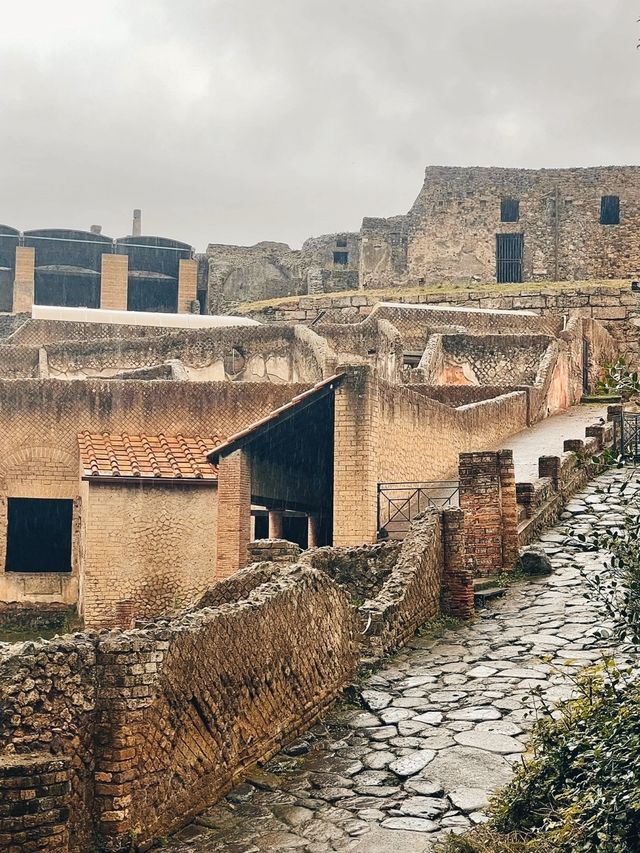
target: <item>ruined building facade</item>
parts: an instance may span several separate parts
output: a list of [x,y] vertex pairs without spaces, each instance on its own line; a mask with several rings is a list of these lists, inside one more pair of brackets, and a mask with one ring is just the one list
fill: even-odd
[[640,167],[612,167],[536,170],[489,168],[427,167],[423,187],[409,213],[389,218],[365,218],[359,233],[333,234],[307,241],[299,252],[283,244],[261,243],[253,247],[210,245],[200,263],[209,293],[208,302],[213,314],[243,303],[301,294],[373,288],[419,286],[443,282],[513,282],[640,278]]

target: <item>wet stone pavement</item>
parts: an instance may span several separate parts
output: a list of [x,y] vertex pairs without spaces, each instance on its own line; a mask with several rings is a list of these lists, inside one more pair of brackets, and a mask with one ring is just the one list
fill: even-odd
[[568,504],[558,525],[538,541],[552,560],[554,574],[514,584],[503,599],[481,612],[473,623],[451,631],[438,640],[417,637],[361,686],[361,707],[340,706],[323,721],[171,840],[169,849],[176,853],[257,853],[264,851],[298,850],[302,853],[353,851],[360,853],[420,853],[431,850],[433,840],[448,832],[462,832],[485,819],[482,812],[490,792],[505,783],[526,748],[527,734],[535,717],[534,687],[551,703],[571,696],[571,673],[603,657],[602,642],[595,636],[599,620],[592,604],[583,597],[584,583],[579,569],[594,570],[602,563],[602,554],[585,551],[566,537],[621,523],[624,513],[615,484],[627,474],[616,470],[601,476]]

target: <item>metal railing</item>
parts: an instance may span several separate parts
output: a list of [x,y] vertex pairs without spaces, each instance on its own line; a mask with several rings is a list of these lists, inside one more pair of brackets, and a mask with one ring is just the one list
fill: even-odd
[[412,521],[429,507],[442,508],[459,506],[459,481],[455,480],[441,481],[379,483],[377,493],[377,524],[379,536],[383,538],[400,538],[408,532]]
[[640,460],[640,414],[624,412],[621,417],[618,416],[613,422],[613,441],[616,452],[621,456],[636,461]]

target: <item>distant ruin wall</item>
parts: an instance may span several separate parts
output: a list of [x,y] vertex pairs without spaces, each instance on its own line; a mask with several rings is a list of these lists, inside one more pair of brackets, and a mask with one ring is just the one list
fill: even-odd
[[[427,167],[423,186],[408,215],[386,219],[365,219],[361,231],[361,283],[364,288],[446,281],[496,281],[496,234],[523,234],[522,281],[577,280],[626,277],[640,275],[640,167],[526,170],[520,169],[439,167]],[[618,196],[620,211],[618,224],[601,224],[601,197]],[[514,216],[502,217],[501,200],[514,200],[519,207]]]
[[[469,289],[429,290],[403,293],[401,289],[393,294],[393,300],[405,304],[446,304],[493,310],[530,310],[543,315],[554,315],[559,318],[571,312],[596,320],[606,328],[623,351],[636,359],[640,359],[640,293],[632,291],[628,282],[579,287],[546,285],[538,289],[518,285]],[[298,322],[311,324],[322,314],[322,322],[345,323],[357,323],[369,315],[381,298],[373,291],[365,294],[338,296],[325,295],[317,298],[306,296],[294,301],[288,301],[262,310],[252,311],[250,305],[245,307],[249,315],[263,322],[282,323]]]

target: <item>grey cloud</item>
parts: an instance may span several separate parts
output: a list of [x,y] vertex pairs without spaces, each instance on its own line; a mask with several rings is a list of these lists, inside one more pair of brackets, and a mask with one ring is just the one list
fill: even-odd
[[[406,212],[416,195],[427,163],[526,166],[582,165],[638,162],[640,54],[636,49],[640,3],[630,0],[347,0],[104,0],[99,5],[70,0],[28,0],[2,13],[8,24],[0,38],[0,75],[11,84],[0,89],[1,220],[21,228],[55,225],[85,228],[97,221],[113,236],[128,231],[131,208],[143,207],[145,230],[184,239],[203,249],[208,241],[250,243],[266,238],[298,244],[308,235],[359,227],[362,216]],[[25,38],[26,15],[52,14],[56,16]]]

